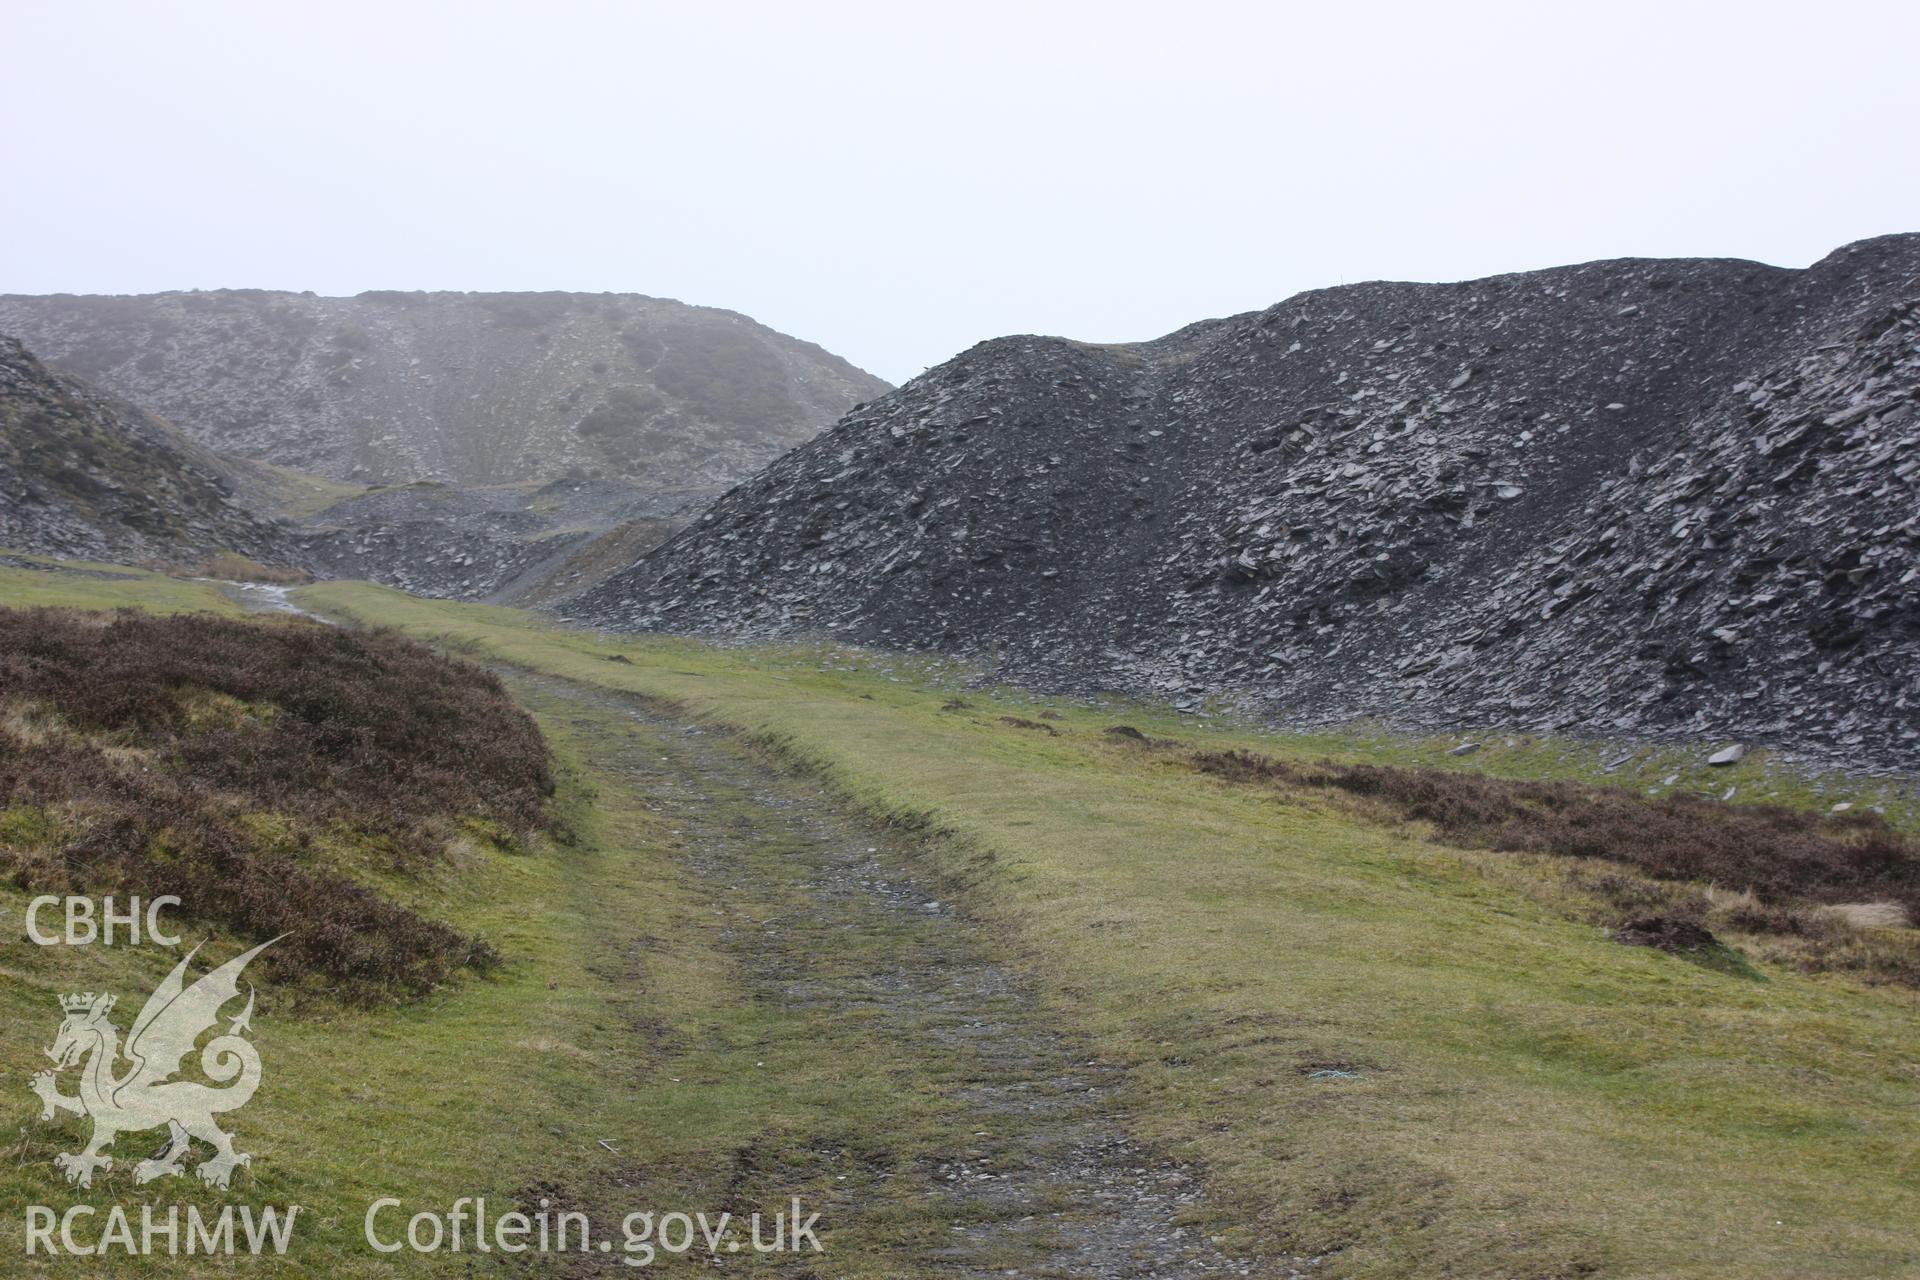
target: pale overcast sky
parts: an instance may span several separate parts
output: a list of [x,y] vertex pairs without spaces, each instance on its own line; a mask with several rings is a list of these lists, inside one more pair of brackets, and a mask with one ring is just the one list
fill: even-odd
[[1153,337],[1196,319],[1262,307],[1307,288],[1371,278],[1452,279],[1619,255],[1720,255],[1802,266],[1850,239],[1920,228],[1920,3],[1863,3],[1447,4],[969,3],[488,3],[241,3],[0,0],[5,171],[0,197],[0,292],[126,292],[219,287],[634,291],[741,310],[897,382],[999,333],[1044,332],[1102,341]]

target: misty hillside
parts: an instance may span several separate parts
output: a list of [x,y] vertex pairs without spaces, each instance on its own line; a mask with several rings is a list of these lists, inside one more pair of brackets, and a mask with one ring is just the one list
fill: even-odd
[[343,499],[310,515],[296,534],[308,566],[328,577],[368,579],[422,595],[512,602],[527,599],[557,600],[622,568],[682,526],[697,507],[681,495],[650,493],[618,481],[564,477],[541,484],[468,488],[428,482],[372,490]]
[[993,655],[1008,674],[1054,685],[1159,692],[1191,705],[1210,692],[1245,693],[1266,709],[1313,719],[1386,712],[1403,721],[1747,736],[1911,766],[1920,748],[1920,235],[1856,243],[1802,272],[1731,260],[1612,261],[1443,285],[1372,283],[1309,292],[1256,314],[1196,325],[1153,343],[1104,347],[1034,336],[988,341],[860,411],[729,494],[667,545],[565,609],[600,625],[761,635],[825,633],[880,645]]
[[0,547],[74,558],[185,563],[228,551],[278,564],[291,557],[283,530],[249,512],[236,496],[229,463],[188,441],[166,423],[104,395],[78,380],[53,374],[15,339],[0,335]]
[[628,480],[645,489],[722,489],[809,437],[857,403],[885,392],[886,384],[821,349],[733,313],[634,294],[368,292],[346,299],[256,289],[128,296],[0,296],[0,331],[15,333],[49,362],[167,417],[199,442],[226,452],[339,479],[378,484],[436,480],[475,485],[547,480],[570,472]]

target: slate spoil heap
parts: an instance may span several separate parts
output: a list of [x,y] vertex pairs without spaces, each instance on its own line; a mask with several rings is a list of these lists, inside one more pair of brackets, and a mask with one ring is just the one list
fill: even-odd
[[989,341],[849,416],[729,494],[665,546],[569,605],[568,613],[603,625],[762,637],[823,633],[870,644],[992,657],[1004,674],[1046,687],[1126,689],[1193,705],[1210,693],[1238,695],[1283,718],[1322,721],[1376,713],[1413,726],[1490,725],[1580,733],[1752,738],[1858,765],[1915,768],[1920,758],[1920,235],[1861,241],[1800,272],[1733,260],[1611,261],[1447,285],[1372,283],[1306,293],[1263,312],[1195,325],[1155,342],[1107,347],[1030,336]]
[[297,558],[282,528],[247,511],[236,496],[221,459],[196,446],[169,425],[78,380],[51,372],[16,340],[0,334],[0,547],[69,558],[184,563],[227,552],[274,564],[287,564]]

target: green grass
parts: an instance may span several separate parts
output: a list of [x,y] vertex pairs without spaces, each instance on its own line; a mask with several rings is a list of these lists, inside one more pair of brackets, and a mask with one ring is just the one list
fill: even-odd
[[[237,617],[243,611],[211,583],[184,580],[157,573],[123,566],[58,560],[0,549],[0,605],[17,608],[59,606],[89,609],[136,607],[159,613],[207,611]],[[39,567],[23,568],[8,561],[23,561]]]
[[[485,1195],[502,1207],[543,1177],[590,1176],[616,1160],[599,1142],[613,1138],[626,1159],[685,1154],[664,1149],[689,1136],[723,1138],[714,1100],[638,1072],[632,1007],[644,992],[647,1018],[688,1038],[706,1038],[716,1010],[744,1009],[729,975],[686,924],[692,900],[638,798],[581,767],[572,732],[551,724],[562,768],[561,813],[581,837],[571,849],[542,840],[531,854],[508,854],[483,839],[467,843],[456,865],[391,887],[495,943],[507,960],[496,977],[459,982],[422,1002],[383,1012],[352,1009],[322,997],[261,994],[255,1037],[265,1061],[265,1087],[231,1124],[256,1163],[235,1182],[244,1204],[301,1204],[305,1213],[288,1260],[241,1263],[266,1275],[360,1276],[465,1272],[465,1259],[377,1258],[361,1241],[361,1215],[374,1197],[396,1195],[413,1208],[443,1208],[460,1195]],[[135,1189],[127,1172],[155,1135],[122,1138],[117,1168],[89,1193],[65,1188],[49,1162],[56,1151],[77,1149],[86,1127],[78,1120],[25,1124],[39,1112],[24,1086],[60,1020],[57,995],[73,989],[112,990],[122,995],[121,1027],[178,956],[155,947],[38,948],[17,941],[0,964],[0,1016],[11,1031],[0,1046],[0,1076],[19,1085],[14,1109],[22,1123],[0,1162],[0,1200],[12,1225],[27,1205],[195,1203],[212,1212],[227,1199],[181,1179]],[[644,987],[601,963],[656,935],[676,938],[673,948],[650,955]],[[205,1274],[209,1264],[110,1262],[87,1265],[87,1275]],[[186,932],[223,960],[246,944],[200,926]],[[72,1260],[37,1267],[24,1261],[7,1265],[6,1274],[74,1275]],[[0,916],[22,922],[28,894],[0,888]],[[737,1097],[742,1117],[755,1114],[754,1099]]]
[[[1573,910],[1563,871],[1540,860],[1453,850],[1343,808],[1203,779],[1172,756],[1116,743],[1098,730],[1118,720],[1198,746],[1244,745],[1278,756],[1422,760],[1526,776],[1594,776],[1605,750],[1526,740],[1454,761],[1441,743],[1405,744],[1372,734],[1265,735],[1228,724],[1196,725],[1142,708],[962,693],[974,707],[944,712],[953,674],[939,665],[835,649],[717,650],[674,640],[613,640],[553,628],[511,611],[425,602],[358,584],[325,584],[300,593],[308,607],[383,623],[506,661],[673,702],[689,717],[738,727],[789,764],[818,772],[855,805],[932,832],[934,853],[1046,975],[1060,1016],[1133,1065],[1129,1093],[1148,1136],[1211,1167],[1234,1239],[1329,1254],[1327,1276],[1891,1276],[1920,1266],[1912,1225],[1920,1216],[1920,1011],[1913,993],[1752,963],[1715,967],[1612,943]],[[1698,778],[1795,801],[1855,794],[1906,803],[1883,783],[1801,782],[1761,758]],[[1059,738],[999,723],[1051,706]],[[1635,782],[1672,764],[1642,760]]]
[[[256,1161],[227,1197],[176,1181],[136,1189],[127,1176],[134,1158],[149,1153],[150,1135],[122,1138],[118,1166],[88,1193],[63,1187],[50,1160],[83,1144],[84,1122],[26,1123],[0,1153],[0,1206],[17,1222],[29,1204],[123,1206],[303,1205],[304,1219],[289,1257],[241,1263],[266,1275],[492,1274],[505,1260],[472,1255],[375,1257],[361,1240],[362,1215],[377,1197],[442,1212],[460,1196],[485,1196],[496,1212],[543,1197],[588,1212],[603,1232],[634,1210],[778,1211],[792,1195],[820,1210],[835,1276],[881,1280],[941,1243],[952,1219],[933,1213],[917,1152],[965,1149],[969,1137],[936,1088],[967,1068],[926,1047],[879,1044],[860,1012],[806,1020],[759,998],[719,937],[733,919],[769,919],[794,908],[779,886],[789,851],[774,843],[753,850],[761,893],[715,893],[682,870],[685,841],[656,814],[649,793],[603,765],[657,753],[652,733],[613,713],[529,694],[560,760],[562,815],[580,842],[512,855],[478,840],[452,865],[416,878],[383,878],[382,887],[490,939],[507,958],[495,977],[462,981],[423,1002],[381,1012],[344,1008],[324,998],[263,994],[254,1038],[266,1063],[266,1085],[230,1126]],[[60,1018],[56,996],[71,989],[114,990],[135,1007],[177,957],[155,948],[20,949],[0,969],[0,1012],[14,1032],[0,1046],[0,1075],[20,1082],[20,1120],[38,1113],[24,1086]],[[86,1275],[199,1275],[211,1264],[110,1260]],[[754,818],[748,800],[718,796],[713,823],[741,827]],[[28,895],[0,888],[0,913],[22,920]],[[215,933],[206,946],[220,960],[246,945]],[[70,1260],[6,1274],[71,1275]],[[885,949],[888,939],[865,934],[859,946]],[[693,1264],[661,1258],[663,1271]]]
[[[302,1204],[306,1217],[285,1267],[262,1261],[262,1274],[385,1275],[395,1268],[358,1243],[360,1216],[370,1198],[392,1194],[426,1206],[449,1192],[509,1198],[518,1183],[503,1186],[502,1152],[522,1148],[592,1145],[559,1100],[586,1088],[595,1068],[618,1069],[619,1051],[595,1033],[597,984],[585,968],[587,922],[617,901],[643,922],[663,908],[607,872],[605,850],[590,847],[519,858],[476,846],[456,887],[441,885],[433,898],[452,919],[495,940],[511,958],[499,978],[468,982],[401,1012],[363,1012],[309,998],[294,1005],[263,991],[254,1036],[265,1061],[265,1086],[231,1121],[241,1149],[255,1153],[256,1162],[235,1184],[247,1204]],[[1,973],[0,1004],[11,1033],[0,1047],[0,1069],[20,1086],[15,1108],[22,1122],[38,1115],[24,1085],[59,1022],[58,993],[71,989],[113,990],[121,995],[120,1026],[178,957],[159,948],[42,948],[15,945]],[[56,1151],[77,1149],[87,1128],[68,1116],[58,1123],[26,1125],[0,1165],[0,1198],[15,1221],[24,1205],[196,1203],[212,1211],[225,1199],[181,1179],[134,1189],[127,1172],[155,1135],[122,1137],[114,1173],[88,1193],[64,1187],[49,1162]],[[122,1261],[87,1274],[194,1274],[192,1263],[152,1267]],[[238,940],[213,934],[205,954],[223,960],[244,948]],[[21,921],[26,894],[0,890],[0,912]],[[68,1260],[25,1273],[73,1274]],[[472,1070],[475,1053],[485,1053],[491,1070]]]
[[[506,610],[422,601],[357,583],[303,589],[307,608],[394,626],[457,650],[671,703],[684,717],[738,728],[766,755],[823,780],[848,803],[924,834],[930,871],[948,876],[1041,980],[1054,1016],[1130,1067],[1126,1098],[1142,1136],[1210,1168],[1215,1216],[1200,1225],[1234,1244],[1328,1254],[1318,1273],[1333,1277],[1888,1277],[1920,1269],[1920,998],[1751,960],[1716,966],[1610,943],[1582,915],[1562,862],[1451,849],[1328,800],[1201,778],[1175,752],[1139,750],[1100,732],[1118,722],[1198,748],[1246,747],[1277,757],[1425,762],[1518,776],[1608,777],[1646,787],[1689,767],[1678,784],[1798,803],[1874,800],[1910,824],[1910,794],[1884,781],[1799,777],[1762,756],[1710,774],[1692,755],[1653,754],[1606,774],[1611,748],[1516,738],[1464,758],[1371,729],[1279,736],[1114,699],[1101,704],[959,689],[950,665],[832,648],[717,649],[683,641],[598,638]],[[802,1195],[834,1191],[817,1152],[859,1150],[863,1134],[901,1135],[903,1148],[948,1140],[932,1088],[940,1066],[864,1040],[857,1025],[786,1019],[751,998],[718,942],[710,892],[688,879],[643,791],[602,766],[647,744],[629,725],[535,702],[564,763],[562,801],[584,841],[515,858],[479,843],[464,867],[410,888],[503,949],[507,966],[398,1013],[264,1002],[258,1025],[269,1084],[235,1123],[257,1162],[244,1199],[309,1205],[317,1223],[283,1273],[354,1276],[434,1269],[407,1253],[375,1262],[358,1243],[358,1216],[375,1193],[427,1208],[481,1192],[503,1201],[535,1179],[566,1179],[600,1202],[706,1204],[748,1150]],[[23,1087],[67,988],[149,990],[170,959],[156,951],[50,952],[18,945],[0,958],[0,1077],[17,1081],[23,1134],[0,1168],[0,1204],[16,1228],[21,1204],[71,1201],[44,1161],[77,1135],[24,1124],[38,1109]],[[892,1178],[855,1189],[883,1206],[833,1242],[832,1275],[879,1276],[943,1231]],[[231,608],[197,584],[64,578],[0,569],[0,601]],[[1000,723],[1048,711],[1060,737]],[[122,1184],[92,1198],[133,1204],[144,1194]]]
[[[372,862],[356,872],[386,893],[493,943],[505,961],[490,977],[464,977],[420,1001],[374,1010],[346,1005],[308,987],[262,989],[254,1034],[266,1066],[262,1090],[228,1126],[255,1160],[225,1196],[181,1179],[134,1187],[130,1170],[159,1134],[124,1135],[113,1150],[118,1165],[84,1192],[63,1185],[51,1159],[85,1144],[88,1123],[68,1116],[43,1124],[26,1086],[60,1020],[59,995],[80,989],[117,993],[121,1029],[178,957],[158,947],[37,948],[19,939],[0,958],[0,1079],[15,1083],[14,1124],[0,1145],[0,1215],[17,1231],[29,1205],[119,1207],[194,1205],[303,1206],[290,1255],[229,1264],[179,1259],[8,1259],[0,1274],[168,1277],[233,1272],[278,1276],[466,1275],[520,1270],[498,1255],[374,1256],[361,1239],[362,1214],[376,1197],[398,1197],[410,1213],[481,1195],[499,1212],[543,1198],[589,1211],[602,1232],[633,1210],[775,1211],[796,1195],[820,1210],[836,1276],[881,1280],[945,1242],[950,1216],[934,1213],[919,1152],[966,1149],[970,1139],[939,1089],[968,1067],[934,1048],[882,1043],[858,1008],[836,1018],[802,1019],[766,997],[723,944],[732,919],[768,920],[793,907],[789,850],[775,841],[747,848],[757,892],[716,893],[686,871],[687,842],[658,815],[653,795],[624,766],[658,753],[657,732],[616,713],[522,689],[557,755],[559,818],[578,839],[509,853],[480,834],[414,875]],[[36,594],[62,604],[181,603],[143,576],[118,580],[127,594],[103,602],[91,580],[52,575]],[[37,846],[53,831],[40,812],[0,809],[0,841]],[[183,932],[217,963],[247,944],[189,915]],[[756,813],[751,797],[715,795],[710,820],[729,830],[750,830]],[[869,930],[839,963],[859,970],[890,942]],[[28,893],[0,885],[0,916],[23,923]]]
[[[160,1135],[122,1136],[116,1167],[84,1192],[65,1186],[50,1161],[83,1145],[88,1124],[69,1116],[42,1124],[27,1085],[61,1019],[57,996],[77,989],[117,992],[121,1029],[179,956],[160,947],[35,947],[23,939],[27,892],[0,885],[0,916],[13,921],[14,942],[0,957],[0,1077],[13,1089],[8,1140],[0,1144],[0,1216],[17,1232],[29,1204],[126,1206],[193,1204],[212,1214],[225,1202],[304,1207],[288,1258],[227,1262],[12,1259],[10,1243],[3,1274],[116,1276],[248,1274],[341,1277],[468,1273],[475,1256],[374,1255],[362,1241],[361,1218],[373,1198],[394,1195],[414,1209],[442,1210],[459,1196],[486,1195],[498,1211],[518,1200],[530,1207],[543,1185],[613,1186],[635,1167],[660,1169],[644,1197],[609,1209],[698,1207],[739,1149],[763,1135],[769,1119],[837,1107],[848,1117],[864,1114],[849,1098],[867,1059],[843,1043],[814,1043],[752,1000],[710,937],[707,900],[690,886],[641,791],[586,764],[584,744],[618,729],[575,714],[542,720],[559,759],[559,814],[579,839],[569,847],[541,838],[529,853],[508,853],[483,838],[465,842],[454,864],[412,878],[370,871],[368,880],[494,943],[506,960],[494,977],[464,979],[417,1003],[381,1010],[356,1009],[311,992],[261,991],[255,1033],[266,1067],[262,1091],[230,1120],[240,1148],[257,1157],[227,1197],[180,1178],[135,1188],[129,1172]],[[0,569],[0,603],[232,610],[218,593],[142,573],[111,579]],[[187,916],[185,933],[218,962],[247,944]],[[0,840],[34,843],[46,833],[27,811],[7,809]],[[671,1073],[660,1069],[659,1045],[686,1045]]]

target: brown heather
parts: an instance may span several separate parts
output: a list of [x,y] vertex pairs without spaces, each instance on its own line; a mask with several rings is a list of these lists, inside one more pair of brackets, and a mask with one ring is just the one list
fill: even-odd
[[401,906],[328,864],[330,850],[353,849],[380,874],[419,874],[441,859],[454,836],[477,831],[511,844],[543,827],[552,786],[543,739],[491,674],[394,636],[357,634],[309,623],[39,609],[0,612],[0,865],[26,890],[180,896],[185,911],[257,939],[288,934],[270,954],[284,970],[315,975],[355,999],[424,992],[462,967],[485,968],[497,958],[486,944]]
[[[1730,803],[1686,795],[1648,797],[1622,788],[1565,781],[1516,780],[1438,768],[1321,762],[1305,766],[1233,750],[1195,754],[1191,761],[1201,770],[1228,780],[1337,791],[1384,807],[1402,820],[1430,823],[1437,837],[1463,847],[1611,860],[1657,881],[1714,886],[1737,892],[1710,915],[1718,927],[1793,938],[1815,946],[1808,968],[1863,968],[1884,979],[1920,986],[1920,951],[1896,939],[1868,945],[1860,929],[1899,921],[1898,903],[1908,919],[1920,919],[1920,848],[1873,812],[1822,815],[1780,806]],[[1656,908],[1686,917],[1707,915],[1708,898],[1682,901],[1630,876],[1614,875],[1587,882],[1617,907],[1635,914]],[[1876,918],[1856,904],[1882,904]]]

